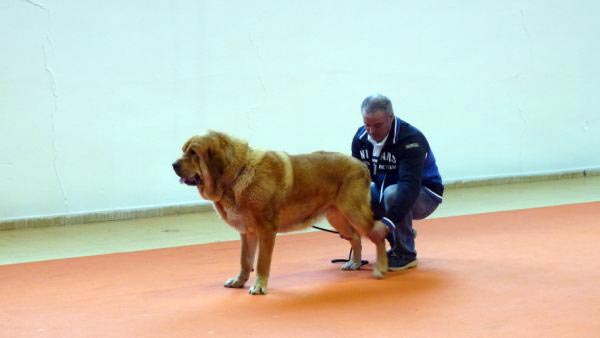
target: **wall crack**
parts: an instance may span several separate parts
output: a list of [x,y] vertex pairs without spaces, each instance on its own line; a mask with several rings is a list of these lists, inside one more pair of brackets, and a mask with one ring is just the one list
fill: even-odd
[[43,5],[31,0],[21,0],[24,2],[28,4],[39,8],[40,9],[47,11],[48,9]]
[[49,109],[50,121],[50,133],[52,152],[53,170],[61,192],[65,209],[68,213],[69,209],[68,199],[66,195],[62,178],[60,174],[58,162],[58,150],[56,142],[57,133],[56,132],[56,116],[59,111],[59,102],[58,87],[54,70],[51,65],[55,54],[55,47],[53,42],[51,33],[52,17],[50,9],[43,4],[30,0],[20,0],[45,12],[46,18],[46,31],[44,43],[42,47],[44,66],[44,70],[47,75],[50,87],[52,97],[53,105],[51,109]]

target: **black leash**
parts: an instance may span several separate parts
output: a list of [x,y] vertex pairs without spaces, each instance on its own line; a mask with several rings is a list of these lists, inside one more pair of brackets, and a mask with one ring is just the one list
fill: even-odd
[[[350,261],[352,256],[353,249],[351,248],[347,259],[333,259],[332,258],[331,263],[344,263]],[[338,234],[340,233],[337,231],[332,230],[319,227],[313,225],[312,227],[319,230],[331,233]],[[361,260],[361,266],[363,266],[369,263],[367,260]]]

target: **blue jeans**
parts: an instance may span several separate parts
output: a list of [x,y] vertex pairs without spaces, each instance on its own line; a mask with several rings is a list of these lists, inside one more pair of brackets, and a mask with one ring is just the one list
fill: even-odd
[[412,223],[413,219],[419,220],[427,217],[436,210],[442,200],[428,189],[422,186],[415,202],[403,219],[395,219],[391,215],[396,213],[392,211],[397,207],[395,201],[399,199],[398,187],[396,184],[386,187],[383,192],[383,199],[373,183],[371,185],[371,205],[376,221],[385,218],[386,223],[391,223],[395,226],[387,237],[391,247],[391,251],[403,260],[411,260],[416,259],[417,253],[415,247],[415,239],[416,233],[413,228]]

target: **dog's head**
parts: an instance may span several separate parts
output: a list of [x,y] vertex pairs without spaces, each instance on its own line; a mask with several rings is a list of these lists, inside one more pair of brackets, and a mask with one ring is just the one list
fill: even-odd
[[172,164],[175,173],[180,177],[180,182],[197,187],[202,197],[215,202],[221,199],[223,192],[223,176],[226,169],[231,162],[232,152],[231,138],[225,134],[212,131],[203,136],[193,136],[185,143],[182,149],[184,155]]

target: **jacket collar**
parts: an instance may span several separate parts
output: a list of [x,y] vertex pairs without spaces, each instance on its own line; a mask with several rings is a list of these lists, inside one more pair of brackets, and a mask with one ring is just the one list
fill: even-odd
[[[388,132],[386,144],[389,142],[396,144],[398,137],[399,128],[400,122],[399,124],[400,119],[398,117],[394,117],[394,120],[391,128],[389,134]],[[359,135],[359,139],[369,142],[368,135],[366,128],[363,127],[364,131]],[[389,136],[391,135],[392,137]]]

